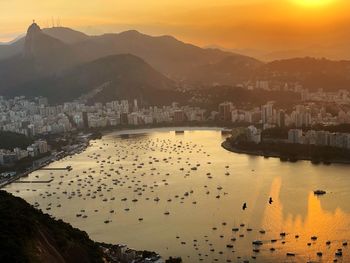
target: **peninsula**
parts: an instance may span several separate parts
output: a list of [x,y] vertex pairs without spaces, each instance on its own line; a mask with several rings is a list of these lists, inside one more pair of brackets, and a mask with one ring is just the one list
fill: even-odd
[[296,129],[291,129],[284,134],[284,132],[276,129],[272,130],[261,131],[251,125],[249,128],[238,128],[232,130],[232,135],[222,143],[222,147],[229,151],[251,155],[262,156],[266,158],[273,157],[278,158],[282,161],[296,162],[299,160],[307,160],[315,164],[323,163],[328,165],[332,163],[346,164],[350,164],[350,151],[347,145],[347,140],[343,140],[349,135],[342,133],[331,133],[323,131],[316,131],[310,130],[306,132]]

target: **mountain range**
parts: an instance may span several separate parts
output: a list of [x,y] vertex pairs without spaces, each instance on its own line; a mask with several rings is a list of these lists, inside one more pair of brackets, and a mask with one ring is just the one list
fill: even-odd
[[[153,37],[134,31],[128,31],[117,34],[107,34],[99,36],[88,36],[80,32],[67,28],[53,28],[41,30],[37,24],[33,23],[28,29],[26,36],[9,45],[0,45],[0,94],[7,96],[25,95],[30,96],[46,95],[51,101],[58,102],[76,99],[89,93],[93,93],[103,85],[104,89],[96,93],[90,100],[99,100],[122,98],[139,97],[148,101],[159,93],[165,94],[160,99],[167,99],[165,89],[169,91],[169,100],[178,87],[177,82],[190,80],[191,72],[198,71],[197,68],[214,63],[218,63],[223,59],[255,61],[251,58],[214,49],[203,49],[177,40],[170,36]],[[63,90],[70,91],[65,94],[61,92]]]
[[60,27],[42,29],[34,22],[28,29],[26,35],[7,45],[0,45],[0,95],[9,96],[25,95],[30,96],[47,96],[50,101],[55,103],[77,99],[92,101],[104,101],[114,99],[125,99],[138,98],[147,102],[156,104],[174,99],[183,94],[180,90],[182,86],[197,88],[203,86],[234,85],[250,80],[266,79],[287,82],[299,82],[309,89],[321,89],[350,88],[350,61],[332,61],[324,59],[302,58],[279,60],[265,63],[251,57],[213,48],[202,48],[182,42],[171,36],[149,36],[133,30],[127,31],[121,33],[92,36],[68,28]]

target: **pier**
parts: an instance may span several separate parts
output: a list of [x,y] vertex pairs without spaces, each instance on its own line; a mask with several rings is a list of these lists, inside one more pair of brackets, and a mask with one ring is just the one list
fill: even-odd
[[15,181],[12,183],[50,183],[54,180],[52,179],[48,180],[42,180],[28,181]]
[[53,168],[47,167],[43,167],[37,170],[46,170],[50,171],[59,170],[68,170],[68,171],[72,170],[72,167],[70,166],[66,166],[68,167],[55,167],[57,168],[51,167]]

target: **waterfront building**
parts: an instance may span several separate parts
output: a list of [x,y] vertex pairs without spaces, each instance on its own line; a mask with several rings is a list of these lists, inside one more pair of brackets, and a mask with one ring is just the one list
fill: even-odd
[[231,112],[233,108],[233,106],[231,102],[226,102],[219,104],[218,110],[219,112],[219,116],[220,120],[225,121],[231,121],[232,119],[232,114]]
[[323,146],[325,146],[329,144],[328,142],[329,132],[323,131],[317,131],[316,134],[316,145]]
[[49,148],[48,150],[48,145],[46,141],[44,140],[38,140],[33,143],[37,146],[37,147],[40,154],[44,154],[44,153],[48,152]]
[[292,129],[288,131],[288,141],[289,143],[298,144],[302,143],[302,134],[303,136],[302,130],[298,129]]
[[17,159],[17,155],[13,152],[6,150],[0,150],[0,165],[9,165],[14,163]]
[[183,110],[175,110],[174,113],[174,122],[184,122],[185,120],[185,115]]
[[248,141],[253,142],[257,144],[261,142],[261,131],[254,126],[250,125],[246,130],[246,134],[247,138]]

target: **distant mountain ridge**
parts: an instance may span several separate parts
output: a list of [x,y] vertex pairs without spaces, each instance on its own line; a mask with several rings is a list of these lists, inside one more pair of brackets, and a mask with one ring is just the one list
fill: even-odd
[[81,32],[65,27],[53,27],[51,28],[47,28],[43,29],[43,32],[48,35],[61,41],[64,43],[68,44],[72,44],[80,42],[89,39],[89,36]]
[[[218,49],[203,49],[194,45],[188,44],[178,40],[171,36],[151,36],[143,34],[135,30],[131,30],[119,33],[107,34],[96,36],[88,36],[78,31],[67,28],[59,27],[42,29],[43,33],[57,39],[66,44],[79,56],[81,62],[91,61],[105,56],[117,54],[132,54],[140,57],[159,71],[173,78],[188,78],[188,72],[196,69],[196,67],[219,62],[223,59],[229,56],[234,57],[241,60],[246,58],[251,60],[251,58],[230,52],[225,52]],[[20,39],[14,43],[5,47],[8,49],[12,49],[11,53],[2,51],[2,47],[0,47],[0,59],[12,56],[14,54],[21,54],[24,40]]]
[[[249,80],[276,80],[282,82],[298,82],[311,89],[321,88],[328,89],[342,88],[350,89],[350,72],[349,61],[333,61],[322,59],[302,58],[281,60],[265,63],[250,57],[213,48],[204,49],[178,40],[171,36],[151,36],[132,30],[116,34],[106,34],[98,36],[90,36],[68,28],[58,27],[41,30],[37,24],[33,23],[28,29],[26,36],[9,45],[0,45],[0,95],[9,96],[21,95],[32,96],[47,96],[53,102],[69,101],[84,97],[92,101],[105,101],[109,99],[136,98],[155,103],[177,98],[179,83],[185,84],[195,88],[206,86],[229,85],[233,86]],[[5,58],[1,59],[5,53]]]
[[312,90],[320,89],[329,90],[336,90],[341,89],[350,90],[350,61],[343,60],[341,61],[334,61],[322,58],[323,59],[319,59],[309,57],[297,58],[281,60],[277,60],[266,64],[267,65],[256,73],[259,78],[263,76],[268,79],[273,79],[283,81],[293,81],[301,83],[305,87]]
[[21,46],[21,52],[5,59],[0,60],[0,94],[5,95],[7,90],[14,89],[19,85],[44,77],[55,74],[59,72],[75,65],[79,62],[78,57],[70,47],[59,40],[51,37],[43,32],[37,24],[33,23],[28,29],[24,42],[22,39],[10,46],[19,45]]
[[[46,28],[42,29],[42,32],[51,37],[61,41],[62,42],[68,44],[73,44],[85,40],[89,38],[86,34],[69,28],[63,27],[55,27],[51,28]],[[0,60],[8,58],[15,55],[21,54],[23,51],[26,35],[25,36],[21,36],[8,43],[0,43]]]
[[141,59],[135,56],[128,54],[122,55],[112,55],[79,65],[69,70],[56,75],[38,79],[25,83],[14,88],[9,89],[6,93],[12,96],[24,95],[27,96],[44,96],[50,99],[51,102],[59,103],[73,100],[98,88],[104,86],[101,90],[93,96],[90,100],[106,102],[120,98],[126,98],[131,99],[133,98],[146,99],[148,91],[175,90],[175,83],[158,72]]
[[171,36],[159,36],[155,37],[146,35],[134,30],[130,30],[117,34],[107,34],[99,36],[90,37],[89,40],[77,43],[72,47],[82,52],[83,59],[89,60],[113,54],[118,54],[129,53],[140,57],[159,71],[173,79],[186,79],[190,80],[190,72],[201,66],[208,64],[217,63],[229,56],[235,58],[242,60],[246,58],[248,60],[253,59],[237,54],[225,52],[215,49],[203,49],[193,45],[182,42]]
[[[25,37],[6,47],[11,49],[16,54],[0,61],[0,94],[7,96],[21,95],[34,96],[44,95],[57,101],[72,100],[83,95],[82,92],[89,92],[104,83],[110,82],[115,88],[113,93],[111,89],[105,89],[94,97],[103,101],[106,96],[100,93],[106,93],[113,95],[108,98],[127,97],[153,97],[145,95],[149,92],[156,95],[155,91],[166,90],[174,92],[176,87],[175,82],[160,74],[164,74],[174,80],[191,81],[191,72],[204,65],[218,63],[229,56],[231,60],[243,61],[251,61],[255,59],[239,55],[212,49],[202,49],[193,45],[184,43],[170,36],[152,37],[132,30],[116,34],[107,34],[99,36],[88,36],[80,32],[65,28],[54,28],[41,30],[38,24],[34,23],[29,27]],[[56,91],[51,87],[55,87],[59,90],[70,88],[68,94]],[[112,67],[113,71],[108,70],[110,65],[117,66],[120,62],[123,67]],[[131,54],[140,58],[140,59],[131,58]],[[119,80],[114,77],[124,75]],[[130,54],[129,56],[120,56],[125,54]],[[125,57],[130,63],[126,63]],[[84,82],[84,78],[90,80]],[[71,94],[70,98],[65,95]],[[134,70],[134,74],[129,74]]]

